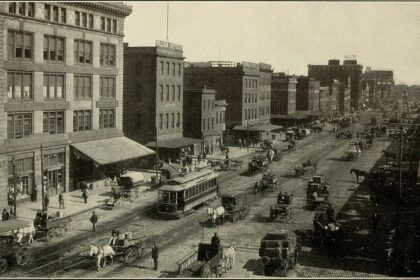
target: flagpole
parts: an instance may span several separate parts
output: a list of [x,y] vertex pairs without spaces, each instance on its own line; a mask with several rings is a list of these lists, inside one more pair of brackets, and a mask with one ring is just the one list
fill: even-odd
[[169,36],[168,38],[169,30],[169,0],[167,3],[167,20],[166,18],[167,22],[166,35],[166,40],[169,41]]

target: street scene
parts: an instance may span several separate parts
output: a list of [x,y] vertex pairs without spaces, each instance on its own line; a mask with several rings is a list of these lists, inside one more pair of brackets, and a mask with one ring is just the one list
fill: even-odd
[[[420,35],[415,20],[403,21],[392,12],[396,9],[410,17],[420,10],[418,3],[392,3],[393,9],[378,3],[340,3],[232,2],[1,2],[0,9],[3,50],[0,54],[4,98],[0,113],[4,117],[0,148],[0,179],[2,218],[0,225],[0,276],[7,278],[381,278],[420,277],[420,228],[418,222],[420,175],[420,81],[411,52],[419,46],[408,41],[405,49],[396,54],[398,46],[386,47],[374,38],[373,28],[356,33],[353,23],[383,28],[391,18],[414,37]],[[305,46],[309,31],[316,35],[319,52],[312,55]],[[333,50],[329,44],[339,28],[342,32],[342,43]],[[266,47],[287,46],[282,57]],[[318,22],[311,16],[333,15]],[[378,11],[372,19],[362,11]],[[320,25],[331,26],[332,31],[320,30]],[[189,37],[179,30],[190,27]],[[253,36],[256,46],[245,44]],[[296,12],[296,18],[287,14],[290,8]],[[349,10],[357,16],[350,21]],[[278,39],[290,35],[289,42]],[[349,44],[361,41],[369,45]]]

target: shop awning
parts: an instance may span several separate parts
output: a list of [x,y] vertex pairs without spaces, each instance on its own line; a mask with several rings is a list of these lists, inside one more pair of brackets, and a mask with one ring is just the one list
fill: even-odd
[[114,138],[110,138],[92,141],[90,141],[72,144],[72,145],[76,150],[89,158],[98,164],[103,165],[127,160],[142,157],[156,153],[154,151],[132,140],[125,137],[116,137]]
[[[157,144],[158,148],[167,148],[172,149],[181,148],[189,146],[196,144],[200,144],[201,140],[200,139],[196,139],[183,137],[179,137],[179,138],[160,140],[159,139]],[[157,146],[155,141],[151,141],[146,144],[147,147],[153,147]]]
[[276,119],[293,120],[300,120],[308,118],[308,116],[306,115],[293,113],[293,114],[284,115],[278,114],[272,114],[271,117],[272,119]]
[[263,123],[265,124],[254,124],[246,126],[238,125],[233,128],[234,130],[243,131],[256,131],[261,132],[277,130],[283,128],[283,126],[277,125],[269,124]]

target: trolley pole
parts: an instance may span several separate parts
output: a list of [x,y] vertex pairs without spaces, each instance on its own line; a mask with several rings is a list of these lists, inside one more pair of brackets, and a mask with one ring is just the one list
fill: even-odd
[[42,210],[46,209],[45,208],[45,203],[44,198],[45,186],[46,188],[44,181],[45,181],[44,176],[45,176],[44,171],[44,163],[43,150],[43,146],[42,143],[40,147],[41,157],[41,183],[42,181],[41,188],[42,186],[41,194]]
[[17,216],[17,186],[16,169],[15,159],[15,155],[13,152],[12,161],[13,175],[14,193],[14,197],[13,195],[14,201],[14,214],[16,218]]

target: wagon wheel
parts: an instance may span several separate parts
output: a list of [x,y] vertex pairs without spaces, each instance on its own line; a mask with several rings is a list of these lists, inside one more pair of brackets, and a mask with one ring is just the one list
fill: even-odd
[[55,232],[54,228],[47,230],[46,236],[47,240],[48,241],[49,241],[54,237],[55,233]]
[[236,212],[234,213],[233,213],[231,217],[231,220],[234,224],[234,222],[238,221],[238,213]]
[[8,267],[8,263],[7,259],[3,257],[4,258],[0,258],[0,273],[3,273],[7,271]]
[[138,255],[138,253],[135,247],[131,247],[127,248],[124,254],[124,259],[126,264],[130,265],[137,259]]
[[136,199],[135,194],[134,192],[130,192],[130,197],[129,195],[130,202],[132,202]]
[[138,256],[141,257],[143,256],[145,252],[145,249],[142,243],[141,245],[139,242],[137,249]]
[[16,253],[16,261],[18,265],[25,265],[28,261],[30,257],[30,252],[29,247],[25,246],[19,248]]

